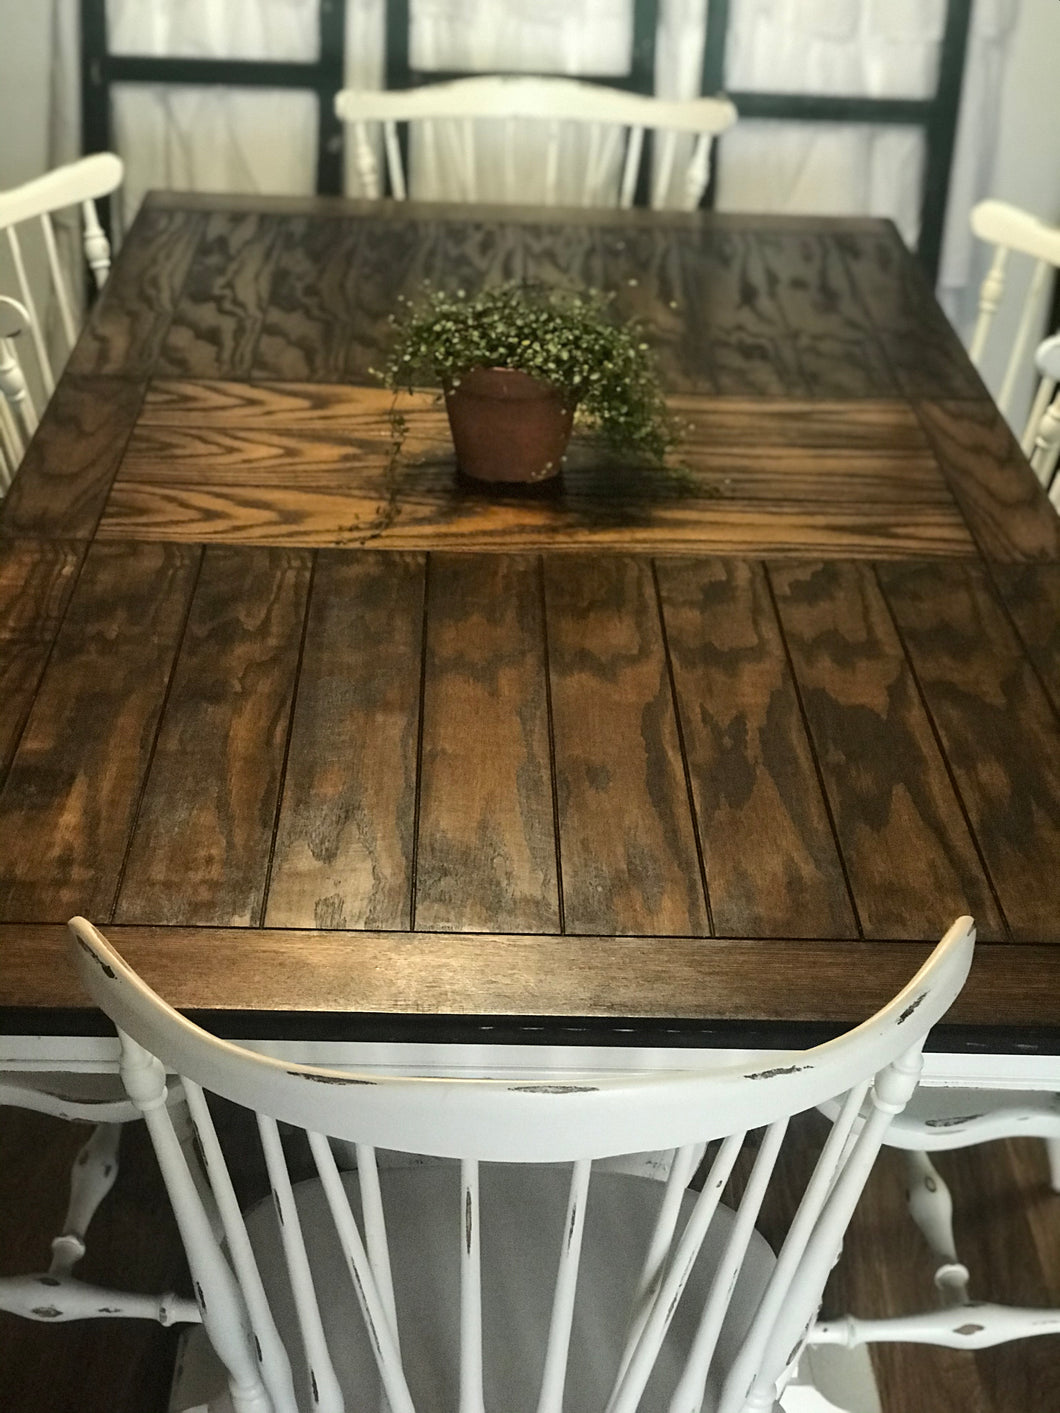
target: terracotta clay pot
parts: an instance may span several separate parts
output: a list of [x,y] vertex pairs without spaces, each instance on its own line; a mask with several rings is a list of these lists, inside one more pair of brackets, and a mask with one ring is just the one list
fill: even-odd
[[476,368],[461,376],[457,387],[445,389],[445,399],[458,465],[464,475],[483,482],[536,484],[557,476],[571,432],[574,407],[558,389],[522,371],[500,368]]

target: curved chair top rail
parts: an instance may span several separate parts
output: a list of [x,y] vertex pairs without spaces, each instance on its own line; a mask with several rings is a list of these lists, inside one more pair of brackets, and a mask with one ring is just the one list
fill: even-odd
[[1054,334],[1042,342],[1036,351],[1035,360],[1038,371],[1044,377],[1055,383],[1060,383],[1060,334]]
[[1004,201],[990,199],[978,203],[972,210],[970,220],[973,233],[984,241],[1026,254],[1060,268],[1060,227],[1049,225],[1034,215]]
[[29,328],[30,320],[30,315],[24,304],[10,296],[0,295],[0,338],[9,339],[17,337]]
[[79,916],[69,923],[76,965],[86,989],[119,1029],[169,1068],[209,1090],[274,1118],[337,1138],[394,1150],[496,1161],[570,1161],[644,1150],[669,1149],[758,1126],[810,1108],[870,1078],[911,1052],[916,1057],[928,1030],[944,1015],[962,987],[971,963],[976,929],[970,917],[958,918],[908,985],[873,1017],[851,1031],[814,1049],[765,1058],[761,1062],[699,1071],[558,1081],[546,1074],[524,1080],[392,1077],[285,1063],[208,1034],[167,1005],[137,975],[91,924]]
[[111,153],[97,153],[55,169],[20,186],[0,192],[0,230],[7,227],[38,216],[108,195],[119,187],[123,178],[123,165],[120,158]]
[[576,120],[697,133],[721,133],[737,121],[736,107],[724,96],[678,101],[666,100],[566,78],[509,77],[487,75],[396,90],[341,90],[335,97],[335,113],[345,121],[401,121],[432,118],[508,117]]

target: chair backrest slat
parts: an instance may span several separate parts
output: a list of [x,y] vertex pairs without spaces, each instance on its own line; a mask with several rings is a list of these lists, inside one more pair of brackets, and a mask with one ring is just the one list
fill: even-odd
[[308,1135],[311,1150],[366,1327],[391,1413],[416,1413],[402,1368],[398,1341],[396,1316],[392,1295],[388,1301],[380,1289],[372,1263],[357,1225],[332,1151],[326,1136],[311,1131]]
[[[621,131],[627,133],[625,155],[614,199],[623,207],[632,206],[642,155],[644,130],[660,134],[651,204],[662,205],[670,188],[680,133],[691,143],[692,161],[678,199],[685,205],[696,205],[707,181],[712,140],[735,122],[736,110],[725,97],[670,101],[570,79],[482,75],[474,78],[423,85],[412,89],[375,91],[345,90],[336,97],[336,114],[352,127],[362,182],[369,197],[379,195],[369,163],[361,158],[366,123],[409,123],[423,126],[423,168],[433,200],[444,194],[460,200],[476,200],[480,191],[472,126],[484,119],[501,120],[499,151],[505,169],[500,187],[508,200],[526,200],[518,166],[519,148],[510,135],[514,119],[538,120],[544,124],[544,205],[554,205],[561,200],[560,167],[561,123],[587,125],[586,154],[575,202],[586,206],[598,200],[615,157]],[[438,167],[431,129],[437,122],[447,129],[455,191],[443,194],[436,189]],[[401,164],[391,162],[391,186],[394,196],[404,198],[408,184],[405,173],[395,181],[394,172]],[[463,138],[457,143],[450,130],[463,123]]]
[[461,1200],[459,1216],[460,1264],[460,1334],[459,1413],[484,1413],[482,1327],[481,1244],[481,1199],[479,1181],[479,1163],[473,1159],[461,1159]]
[[[973,234],[994,247],[991,264],[980,288],[978,316],[969,347],[969,357],[979,367],[987,347],[995,316],[1006,289],[1011,252],[1031,258],[1035,264],[1024,296],[1018,326],[1009,351],[997,400],[1001,411],[1007,415],[1011,412],[1016,391],[1027,366],[1031,346],[1043,318],[1048,277],[1051,270],[1060,270],[1060,226],[1050,226],[1028,212],[1002,201],[986,200],[973,207],[970,220]],[[1032,444],[1041,411],[1037,409],[1026,423],[1021,441],[1026,453]]]
[[541,1388],[536,1413],[562,1413],[570,1342],[592,1164],[590,1160],[582,1159],[572,1166],[571,1180],[562,1236],[559,1264],[553,1295],[553,1300]]
[[258,1112],[257,1119],[263,1153],[275,1202],[281,1238],[311,1384],[312,1406],[322,1413],[345,1413],[345,1403],[325,1337],[319,1304],[292,1184],[277,1125],[273,1117]]
[[[586,1376],[584,1337],[600,1310],[579,1317],[579,1293],[601,1259],[601,1232],[615,1246],[613,1184],[638,1184],[616,1296],[623,1301],[603,1363],[592,1370],[598,1402],[610,1413],[635,1413],[657,1371],[665,1367],[670,1413],[694,1413],[711,1378],[721,1395],[718,1413],[769,1407],[816,1310],[858,1195],[889,1123],[915,1089],[924,1037],[952,1000],[968,969],[974,932],[966,918],[955,925],[911,983],[865,1025],[813,1050],[705,1071],[573,1077],[453,1079],[361,1074],[292,1065],[211,1037],[165,1006],[87,923],[71,923],[85,985],[120,1027],[123,1079],[133,1104],[145,1113],[200,1296],[204,1326],[247,1407],[268,1387],[275,1413],[292,1413],[291,1367],[313,1385],[304,1407],[339,1411],[354,1333],[343,1320],[342,1346],[330,1348],[322,1305],[327,1266],[314,1273],[322,1241],[331,1241],[350,1278],[364,1322],[356,1343],[377,1368],[388,1413],[415,1413],[414,1389],[422,1378],[459,1378],[458,1413],[485,1413],[485,1390],[498,1373],[497,1310],[483,1307],[504,1260],[515,1266],[522,1205],[483,1205],[481,1194],[531,1192],[483,1169],[482,1162],[530,1165],[547,1176],[549,1164],[571,1162],[565,1193],[559,1173],[545,1184],[548,1230],[531,1229],[546,1275],[533,1342],[536,1413],[562,1413]],[[298,1332],[269,1310],[271,1284],[261,1278],[201,1086],[253,1110],[280,1226],[279,1245]],[[838,1097],[838,1113],[790,1220],[775,1263],[762,1261],[756,1225],[772,1183],[790,1116]],[[408,1282],[419,1278],[416,1225],[400,1232],[399,1261],[385,1220],[407,1210],[436,1223],[429,1244],[447,1240],[454,1286],[429,1297],[455,1307],[429,1371],[416,1364],[417,1329],[398,1325],[420,1306]],[[165,1109],[165,1067],[183,1076],[232,1264],[221,1256],[207,1211]],[[592,1162],[631,1150],[673,1152],[666,1184],[596,1172]],[[278,1122],[304,1131],[326,1205],[294,1185]],[[405,1179],[440,1172],[436,1160],[395,1175],[379,1171],[376,1148],[459,1161],[459,1186]],[[747,1121],[763,1133],[735,1211],[722,1205],[747,1140]],[[698,1194],[685,1190],[704,1140],[718,1143]],[[357,1174],[340,1174],[331,1140],[355,1149]],[[290,1367],[272,1346],[277,1326],[285,1328]],[[357,1364],[357,1399],[368,1389],[366,1362]],[[418,1191],[431,1201],[428,1209],[405,1200]],[[514,1347],[526,1332],[504,1328]],[[518,1284],[522,1265],[503,1275]],[[313,1212],[331,1216],[326,1232]]]
[[213,1199],[216,1203],[229,1253],[247,1306],[247,1312],[257,1347],[262,1376],[272,1402],[274,1413],[299,1413],[289,1360],[275,1323],[234,1188],[206,1099],[200,1087],[189,1080],[185,1086],[186,1099],[194,1122]]
[[66,353],[71,350],[76,340],[76,331],[71,298],[59,257],[51,215],[45,212],[39,219],[54,292],[59,311],[65,339]]
[[698,1410],[702,1405],[709,1373],[736,1281],[744,1262],[788,1126],[788,1119],[782,1119],[773,1124],[765,1131],[724,1252],[714,1275],[708,1299],[704,1305],[690,1350],[671,1402],[673,1410]]
[[55,382],[54,375],[44,336],[42,322],[38,314],[36,302],[27,273],[20,240],[15,227],[8,227],[6,233],[9,249],[21,300],[29,316],[29,330],[47,396],[54,392]]

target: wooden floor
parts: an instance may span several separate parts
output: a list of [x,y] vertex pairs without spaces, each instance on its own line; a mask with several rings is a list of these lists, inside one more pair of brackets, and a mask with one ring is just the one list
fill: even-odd
[[[0,1314],[0,1410],[9,1413],[164,1413],[177,1334],[133,1322],[71,1324],[47,1327]],[[975,1294],[1030,1304],[1060,1304],[1060,1199],[1049,1192],[1042,1145],[1023,1139],[940,1156],[937,1164],[954,1192],[960,1244],[973,1266]],[[875,1357],[885,1413],[1054,1413],[1060,1405],[1060,1337],[1049,1337],[973,1354],[904,1347],[878,1348]],[[903,1214],[901,1156],[884,1152],[859,1209],[826,1301],[831,1310],[850,1309],[864,1315],[885,1314],[930,1299],[930,1266],[917,1234]],[[66,1170],[85,1132],[76,1125],[5,1109],[0,1117],[0,1275],[27,1269],[46,1260],[47,1244],[41,1234],[58,1230]],[[104,1282],[135,1270],[139,1289],[187,1288],[174,1227],[142,1129],[126,1133],[119,1181],[97,1216],[81,1275]]]

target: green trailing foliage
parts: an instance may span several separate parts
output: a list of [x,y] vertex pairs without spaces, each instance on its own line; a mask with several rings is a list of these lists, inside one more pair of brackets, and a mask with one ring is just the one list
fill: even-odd
[[612,448],[660,464],[679,438],[679,426],[669,413],[656,374],[654,360],[640,324],[615,320],[612,296],[593,290],[577,292],[528,283],[507,283],[470,296],[463,290],[450,293],[427,286],[418,302],[399,298],[401,309],[390,318],[395,338],[383,369],[374,371],[394,391],[430,385],[453,389],[472,368],[491,367],[521,370],[555,387],[575,403],[577,425],[597,434]]

